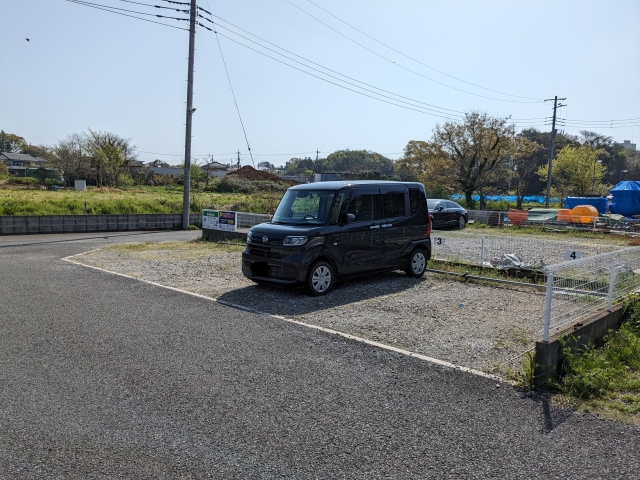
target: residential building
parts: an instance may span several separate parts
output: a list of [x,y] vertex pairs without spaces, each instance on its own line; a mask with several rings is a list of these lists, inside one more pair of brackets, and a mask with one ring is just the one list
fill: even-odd
[[213,161],[199,167],[202,173],[210,178],[214,177],[216,178],[225,176],[230,171],[228,166],[218,162]]
[[2,152],[0,155],[0,160],[4,161],[8,168],[10,174],[16,176],[24,177],[27,176],[27,169],[30,167],[39,167],[45,164],[47,160],[41,157],[37,157],[27,154],[19,154],[6,152]]
[[636,144],[631,142],[630,140],[624,140],[624,142],[622,143],[618,143],[618,145],[622,146],[624,149],[634,151],[635,153],[636,149]]

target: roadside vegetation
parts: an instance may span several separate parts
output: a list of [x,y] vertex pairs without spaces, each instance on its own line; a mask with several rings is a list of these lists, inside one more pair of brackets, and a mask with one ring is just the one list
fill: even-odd
[[576,403],[579,408],[603,412],[621,418],[626,418],[640,425],[640,300],[635,299],[625,304],[623,318],[620,328],[616,330],[611,329],[602,340],[582,350],[564,349],[564,357],[561,376],[556,385],[557,389]]
[[[67,215],[94,214],[165,214],[182,212],[183,194],[182,186],[153,187],[143,186],[136,186],[122,189],[89,187],[85,192],[70,190],[41,190],[18,188],[0,188],[0,215]],[[264,182],[241,182],[243,191],[235,191],[227,185],[223,185],[222,192],[216,190],[216,186],[223,182],[216,182],[207,189],[192,191],[190,209],[191,213],[198,213],[205,208],[240,211],[255,213],[273,213],[286,187],[265,188]]]

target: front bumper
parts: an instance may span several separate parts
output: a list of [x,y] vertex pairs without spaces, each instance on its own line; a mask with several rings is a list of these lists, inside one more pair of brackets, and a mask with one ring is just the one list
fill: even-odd
[[306,255],[301,248],[289,247],[261,247],[248,244],[246,249],[242,252],[242,271],[244,276],[252,280],[268,282],[289,285],[296,285],[303,286],[306,282],[306,277],[309,264]]

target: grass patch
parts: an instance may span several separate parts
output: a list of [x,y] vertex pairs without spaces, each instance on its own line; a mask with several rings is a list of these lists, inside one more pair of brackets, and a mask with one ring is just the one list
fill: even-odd
[[[0,215],[80,215],[84,213],[86,203],[86,214],[165,214],[182,212],[183,196],[182,187],[145,187],[137,186],[127,190],[113,189],[101,189],[91,188],[83,192],[71,190],[52,191],[16,189],[0,189]],[[204,208],[240,211],[252,213],[273,213],[282,195],[280,192],[268,191],[256,194],[238,193],[227,193],[195,191],[191,195],[190,208],[191,213],[198,213]]]
[[583,408],[589,408],[607,413],[621,414],[635,423],[640,424],[640,300],[633,300],[624,305],[623,319],[619,330],[610,330],[602,340],[581,350],[573,350],[567,347],[563,351],[563,368],[556,386],[562,393],[575,400]]
[[[519,276],[510,276],[507,271],[482,267],[473,265],[468,265],[446,261],[436,260],[431,259],[428,263],[428,268],[438,270],[459,274],[484,277],[490,279],[494,279],[514,281],[531,284],[545,284],[541,276],[533,272],[529,275],[524,272]],[[463,277],[447,276],[448,279],[456,279],[460,281],[465,281],[482,282],[481,280],[471,279],[467,279]],[[491,283],[491,285],[496,285],[496,283]]]
[[543,237],[550,239],[559,240],[573,238],[596,241],[599,243],[621,245],[629,245],[633,246],[638,244],[638,239],[629,237],[624,235],[614,235],[603,232],[595,232],[575,230],[551,230],[544,226],[525,226],[497,227],[482,223],[467,224],[467,228],[475,233],[479,233],[478,231],[491,235],[515,236],[520,235],[531,235]]
[[105,251],[113,251],[122,253],[145,252],[168,251],[178,251],[183,252],[188,251],[196,253],[228,253],[241,252],[244,247],[243,245],[223,244],[197,239],[184,241],[150,242],[114,245],[102,248]]

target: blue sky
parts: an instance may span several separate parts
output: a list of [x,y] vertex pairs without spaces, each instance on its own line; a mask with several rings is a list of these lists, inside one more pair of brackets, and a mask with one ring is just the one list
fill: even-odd
[[[584,129],[578,122],[640,118],[640,27],[640,3],[636,0],[588,1],[513,1],[313,0],[316,4],[398,51],[447,74],[492,90],[535,99],[567,96],[567,107],[559,111],[576,125],[564,128],[569,134]],[[111,131],[132,139],[141,152],[157,152],[176,156],[139,153],[140,160],[162,159],[179,164],[183,156],[188,33],[59,0],[0,0],[0,18],[4,19],[0,47],[0,127],[35,144],[52,144],[73,132],[90,129]],[[319,149],[322,156],[338,149],[369,149],[398,158],[409,140],[428,140],[434,126],[445,119],[382,103],[301,73],[221,37],[220,41],[255,160],[281,164],[293,156],[304,156]],[[348,76],[402,96],[460,112],[475,109],[502,116],[527,119],[551,116],[550,103],[517,103],[484,98],[477,94],[505,100],[529,101],[469,85],[408,59],[354,30],[306,0],[199,0],[199,5],[219,17],[292,52]],[[199,27],[196,40],[193,154],[214,154],[214,159],[227,163],[240,148],[243,164],[251,163],[214,34]],[[600,128],[595,123],[592,129],[614,137],[618,141],[632,138],[640,144],[640,127]],[[87,0],[94,3],[143,12],[183,15],[119,0]],[[362,48],[294,7],[292,3],[374,52]],[[164,0],[136,0],[143,4],[172,6]],[[168,24],[186,27],[186,22],[167,20]],[[221,28],[220,32],[250,44]]]

